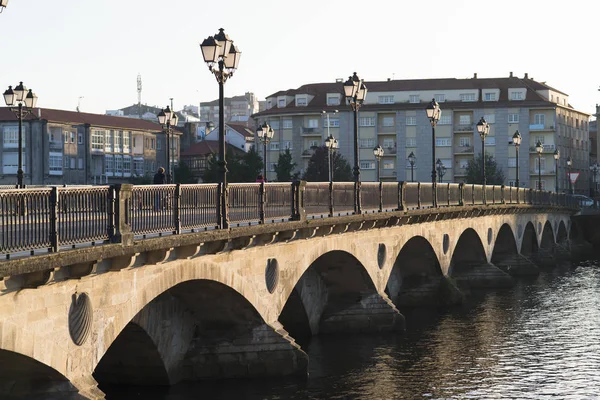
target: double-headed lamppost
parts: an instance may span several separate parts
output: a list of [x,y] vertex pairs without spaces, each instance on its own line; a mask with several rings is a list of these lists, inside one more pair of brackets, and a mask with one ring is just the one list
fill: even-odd
[[172,178],[173,178],[172,169],[172,161],[170,155],[170,141],[171,137],[172,126],[177,126],[178,120],[176,113],[171,110],[169,106],[165,107],[167,108],[161,110],[158,115],[158,120],[165,130],[166,145],[165,149],[165,153],[167,169],[167,183],[173,183]]
[[486,179],[485,160],[486,162],[485,155],[485,140],[489,132],[490,126],[482,116],[477,125],[477,130],[481,138],[482,146],[482,182],[485,187],[486,183]]
[[568,174],[569,190],[571,193],[572,195],[574,192],[574,188],[571,181],[571,172],[572,162],[572,158],[569,156],[566,161],[568,170]]
[[263,178],[266,182],[267,178],[267,161],[268,163],[267,147],[274,135],[274,131],[272,127],[265,122],[257,128],[257,135],[259,139],[263,145],[264,163],[263,172]]
[[600,170],[600,166],[596,163],[590,166],[590,168],[593,178],[593,182],[592,191],[591,195],[594,200],[594,204],[596,204],[596,199],[597,179],[597,175]]
[[442,183],[443,181],[443,176],[444,176],[446,172],[446,168],[443,164],[443,162],[439,159],[437,159],[436,163],[436,167],[439,178],[439,183]]
[[333,154],[332,154],[335,150],[339,148],[339,143],[337,139],[335,138],[330,134],[326,139],[325,141],[325,145],[328,151],[328,162],[329,182],[332,183],[333,181]]
[[537,144],[536,145],[536,151],[538,155],[538,190],[542,190],[541,177],[541,157],[543,153],[544,148],[542,143],[538,140]]
[[229,223],[227,209],[227,170],[225,140],[224,123],[224,84],[233,74],[238,67],[241,54],[237,47],[233,45],[233,41],[225,34],[222,27],[217,34],[206,39],[200,44],[204,60],[207,64],[209,69],[215,76],[219,86],[219,154],[220,180],[222,187],[220,195],[219,222],[221,228],[229,228]]
[[411,168],[411,182],[414,182],[414,166],[416,162],[416,157],[412,151],[407,158],[410,164]]
[[373,149],[373,153],[376,159],[376,166],[377,170],[376,177],[376,181],[379,182],[380,180],[380,161],[384,154],[384,149],[379,145]]
[[354,195],[354,214],[361,214],[360,183],[359,147],[358,134],[358,111],[362,105],[367,95],[367,88],[362,80],[357,75],[355,71],[354,74],[343,84],[345,97],[348,99],[354,114]]
[[522,139],[520,132],[517,129],[512,138],[514,142],[512,142],[515,147],[516,151],[516,179],[515,183],[517,188],[519,188],[519,150]]
[[558,189],[559,184],[558,177],[558,164],[560,157],[560,151],[557,149],[556,149],[553,155],[555,160],[555,193],[558,193],[559,187]]
[[21,81],[14,89],[14,91],[10,85],[3,95],[6,104],[13,111],[18,119],[18,159],[17,182],[18,188],[24,188],[23,179],[24,175],[23,168],[23,161],[22,157],[23,153],[23,139],[22,124],[23,118],[29,114],[37,104],[37,97],[30,88],[28,91]]

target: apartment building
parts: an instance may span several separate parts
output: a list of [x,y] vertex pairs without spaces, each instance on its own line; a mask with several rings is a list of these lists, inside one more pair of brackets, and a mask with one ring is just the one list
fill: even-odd
[[[30,185],[93,184],[129,183],[133,178],[154,174],[159,166],[166,167],[166,137],[160,125],[146,120],[41,108],[37,108],[23,120],[23,157],[24,183]],[[0,108],[0,132],[2,136],[2,150],[0,154],[0,184],[12,184],[16,182],[18,150],[18,121],[9,108]],[[175,130],[173,134],[174,138],[171,145],[176,165],[179,158],[180,149],[179,142],[181,131]]]
[[[577,192],[586,193],[589,171],[589,114],[577,110],[570,104],[568,95],[528,76],[520,78],[510,73],[509,77],[490,78],[448,79],[394,80],[365,83],[369,90],[364,104],[359,112],[359,155],[362,181],[376,180],[376,161],[372,150],[379,144],[385,149],[380,165],[381,179],[385,181],[409,181],[411,177],[407,157],[412,151],[416,156],[415,181],[431,181],[432,139],[431,126],[424,109],[434,97],[442,109],[442,116],[436,128],[435,157],[440,159],[446,168],[444,182],[462,182],[466,177],[467,162],[482,151],[481,141],[475,125],[483,116],[490,125],[490,133],[485,142],[485,154],[491,154],[504,172],[507,185],[514,185],[516,180],[516,149],[511,143],[513,134],[518,129],[523,137],[519,153],[519,181],[521,186],[535,188],[541,168],[543,189],[554,190],[557,177],[560,192],[569,189],[566,160],[570,156],[573,160],[572,172],[579,172],[580,176],[575,187]],[[314,148],[322,145],[329,132],[338,139],[342,155],[352,164],[353,160],[353,114],[343,94],[343,79],[330,83],[307,84],[296,89],[276,92],[266,98],[266,109],[253,116],[257,124],[267,122],[274,128],[275,135],[269,146],[268,160],[277,160],[279,153],[289,148],[300,169],[306,168]],[[535,144],[540,140],[544,146],[539,169]],[[558,148],[561,155],[556,171],[553,153]],[[269,165],[268,179],[275,179],[273,164]]]
[[[243,95],[224,98],[224,114],[225,122],[231,122],[243,125],[252,128],[254,127],[251,115],[259,111],[259,103],[257,97],[251,92],[247,92]],[[212,121],[217,127],[219,124],[219,99],[208,102],[200,102],[200,121]]]

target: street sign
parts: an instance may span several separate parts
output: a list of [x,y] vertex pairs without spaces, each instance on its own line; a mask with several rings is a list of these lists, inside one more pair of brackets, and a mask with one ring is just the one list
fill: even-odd
[[574,184],[575,184],[578,178],[580,173],[578,172],[574,172],[570,173],[567,173],[567,177],[568,176],[571,183]]

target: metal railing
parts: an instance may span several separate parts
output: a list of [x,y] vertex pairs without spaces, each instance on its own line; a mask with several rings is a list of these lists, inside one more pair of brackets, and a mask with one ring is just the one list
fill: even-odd
[[[63,247],[104,242],[131,243],[134,237],[143,238],[149,235],[177,234],[224,227],[223,216],[227,215],[231,226],[249,225],[354,214],[355,183],[351,182],[295,182],[291,183],[241,183],[229,184],[224,194],[222,184],[163,185],[121,185],[86,187],[57,187],[14,189],[0,189],[0,253],[8,258],[11,254],[44,250],[57,253]],[[570,195],[539,191],[531,189],[490,185],[485,187],[481,185],[448,183],[364,182],[359,186],[363,213],[384,212],[409,212],[413,210],[441,207],[516,204],[578,208],[577,201]],[[225,193],[227,200],[227,213],[221,210],[220,199]]]

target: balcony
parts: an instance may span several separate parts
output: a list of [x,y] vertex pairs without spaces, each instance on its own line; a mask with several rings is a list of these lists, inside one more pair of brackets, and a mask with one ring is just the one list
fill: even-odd
[[396,155],[397,151],[396,147],[383,147],[384,149],[384,156],[387,156]]
[[[541,171],[541,175],[555,175],[556,172],[555,169],[551,169],[545,170],[547,169],[542,169]],[[530,169],[530,174],[533,175],[539,175],[537,168],[532,168],[534,169]]]
[[465,168],[457,168],[455,169],[454,170],[454,177],[465,176],[467,175],[467,169]]
[[302,155],[303,158],[310,158],[314,153],[314,149],[317,147],[311,147],[313,148],[305,149],[303,150]]
[[[554,144],[544,144],[543,147],[543,153],[545,153],[554,152],[556,147],[555,146]],[[536,146],[530,146],[529,150],[531,154],[532,153],[537,153]]]
[[474,152],[474,147],[472,146],[455,146],[454,149],[454,151],[456,155],[469,154],[473,154]]
[[382,169],[380,172],[380,177],[383,178],[396,178],[397,174],[397,171],[394,169]]
[[529,126],[529,130],[532,131],[550,130],[554,130],[554,126],[552,125],[547,126],[544,124],[530,124]]
[[378,134],[396,134],[396,127],[394,126],[387,126],[379,125],[377,129],[378,129]]
[[312,128],[302,127],[301,130],[301,134],[304,136],[321,136],[321,132],[320,128]]
[[469,132],[473,132],[474,125],[472,124],[461,124],[457,125],[454,125],[454,132],[456,133]]

